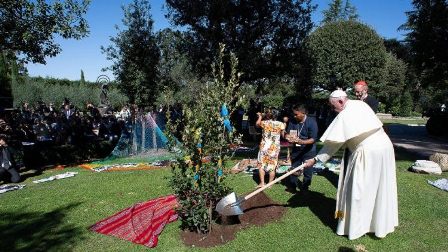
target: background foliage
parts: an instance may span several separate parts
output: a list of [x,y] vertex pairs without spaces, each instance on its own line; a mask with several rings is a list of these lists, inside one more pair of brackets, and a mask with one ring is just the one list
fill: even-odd
[[[268,85],[263,85],[263,89],[261,91],[262,95],[260,100],[265,105],[263,106],[280,109],[285,105],[285,101],[287,101],[290,97],[295,95],[296,91],[294,81],[289,78],[274,78]],[[302,97],[304,96],[299,96]]]
[[[36,77],[25,77],[20,77],[20,81],[13,83],[12,90],[14,98],[14,107],[19,107],[23,102],[27,102],[31,105],[35,105],[40,101],[46,102],[47,106],[50,102],[55,104],[56,108],[62,105],[64,98],[68,98],[74,106],[82,110],[86,108],[87,102],[91,102],[97,106],[100,104],[101,85],[95,83],[87,82],[83,84],[79,81],[72,81],[65,79],[60,79]],[[117,89],[117,86],[114,82],[109,85],[109,91],[108,96],[112,107],[116,110],[121,109],[122,106],[128,103],[128,98]]]

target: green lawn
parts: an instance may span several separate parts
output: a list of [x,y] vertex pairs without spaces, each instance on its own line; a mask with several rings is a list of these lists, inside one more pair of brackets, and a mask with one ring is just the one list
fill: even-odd
[[[27,185],[24,189],[0,194],[0,251],[147,251],[146,247],[122,240],[88,231],[88,227],[98,221],[136,203],[172,193],[165,178],[171,174],[169,169],[145,171],[107,172],[97,173],[74,167],[62,171],[48,170],[39,176],[27,178],[23,183]],[[356,251],[356,248],[363,248],[368,251],[448,251],[448,192],[440,190],[428,184],[427,179],[433,180],[448,176],[445,172],[442,176],[416,174],[406,171],[413,161],[412,156],[399,152],[397,156],[397,168],[400,224],[396,231],[382,240],[369,235],[353,241],[335,234],[336,221],[332,218],[334,211],[336,189],[331,182],[335,177],[314,176],[311,197],[307,202],[299,197],[286,193],[283,186],[277,185],[266,192],[270,197],[281,204],[291,203],[286,214],[279,222],[260,227],[255,227],[239,232],[235,240],[224,245],[206,251]],[[159,244],[153,251],[184,251],[193,249],[183,245],[180,238],[178,221],[166,226],[159,239]],[[230,175],[227,181],[238,195],[253,190],[255,183],[251,178],[242,174]],[[78,175],[72,178],[37,184],[31,183],[34,180],[65,172],[66,171],[78,171]]]

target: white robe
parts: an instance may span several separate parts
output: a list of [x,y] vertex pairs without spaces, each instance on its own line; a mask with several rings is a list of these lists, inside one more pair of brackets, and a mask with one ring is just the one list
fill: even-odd
[[342,163],[338,186],[336,210],[335,216],[339,218],[337,230],[337,235],[348,235],[350,240],[356,239],[367,233],[374,232],[377,237],[384,237],[389,233],[393,232],[398,223],[398,206],[394,150],[391,141],[382,128],[382,124],[368,105],[361,101],[348,100],[343,111],[338,114],[321,138],[324,146],[316,157],[324,163],[341,147],[345,147],[348,158],[348,164]]

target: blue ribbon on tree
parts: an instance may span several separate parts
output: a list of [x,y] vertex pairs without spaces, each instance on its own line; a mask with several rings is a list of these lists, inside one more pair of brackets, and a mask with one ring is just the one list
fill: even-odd
[[221,108],[221,112],[220,113],[221,115],[224,119],[223,123],[225,127],[228,132],[232,132],[233,130],[233,128],[230,121],[228,117],[229,115],[228,109],[227,108],[225,104],[223,104]]

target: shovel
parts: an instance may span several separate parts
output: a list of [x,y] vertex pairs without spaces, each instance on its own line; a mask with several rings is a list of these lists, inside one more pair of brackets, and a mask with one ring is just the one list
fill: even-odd
[[243,214],[243,210],[240,208],[241,203],[249,199],[259,193],[263,191],[269,187],[274,184],[295,172],[299,171],[304,169],[305,164],[303,164],[291,170],[260,188],[241,198],[237,198],[235,191],[223,198],[217,203],[216,207],[216,211],[220,214],[224,216],[239,215]]

